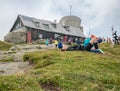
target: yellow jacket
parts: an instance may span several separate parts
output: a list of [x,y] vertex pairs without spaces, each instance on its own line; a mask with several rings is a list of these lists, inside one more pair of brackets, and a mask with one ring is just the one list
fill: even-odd
[[54,42],[56,46],[58,43],[58,41],[56,40]]

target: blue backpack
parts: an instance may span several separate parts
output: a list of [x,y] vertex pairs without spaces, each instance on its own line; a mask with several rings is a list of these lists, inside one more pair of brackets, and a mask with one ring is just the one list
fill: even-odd
[[58,48],[61,49],[63,48],[61,47],[63,47],[61,42],[58,43]]

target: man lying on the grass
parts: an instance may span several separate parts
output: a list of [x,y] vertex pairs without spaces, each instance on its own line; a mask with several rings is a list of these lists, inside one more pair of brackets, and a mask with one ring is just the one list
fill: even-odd
[[[71,46],[67,48],[63,48],[60,50],[65,51],[75,51],[80,50],[84,51],[85,50],[86,51],[98,53],[104,53],[100,48],[99,50],[98,43],[98,38],[93,35],[91,35],[91,38],[86,38],[84,41],[83,45],[77,45]],[[94,50],[93,48],[94,46]],[[99,41],[99,43],[100,43],[100,42]]]

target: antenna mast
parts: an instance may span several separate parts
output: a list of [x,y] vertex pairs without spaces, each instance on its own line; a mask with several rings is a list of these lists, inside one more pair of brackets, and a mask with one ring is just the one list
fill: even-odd
[[90,25],[89,28],[89,35],[88,33],[89,37],[91,33],[90,32]]
[[112,26],[111,30],[114,31],[114,27]]
[[70,15],[71,17],[71,12],[72,6],[70,3]]

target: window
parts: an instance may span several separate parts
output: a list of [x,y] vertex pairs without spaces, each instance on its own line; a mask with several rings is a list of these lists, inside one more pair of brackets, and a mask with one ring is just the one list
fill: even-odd
[[22,25],[20,21],[19,26],[20,28]]
[[22,27],[22,25],[20,21],[18,24],[17,22],[17,26],[16,24],[15,29],[19,29],[18,28]]
[[57,28],[57,25],[54,23],[51,24],[53,28]]
[[65,31],[70,31],[70,27],[69,26],[65,26],[63,27],[67,30]]
[[54,38],[58,38],[60,35],[61,34],[54,34]]
[[49,28],[49,24],[43,24],[44,28],[48,29]]
[[39,38],[43,38],[43,35],[41,34],[39,34]]
[[41,27],[40,26],[39,22],[35,22],[35,26],[37,27]]

